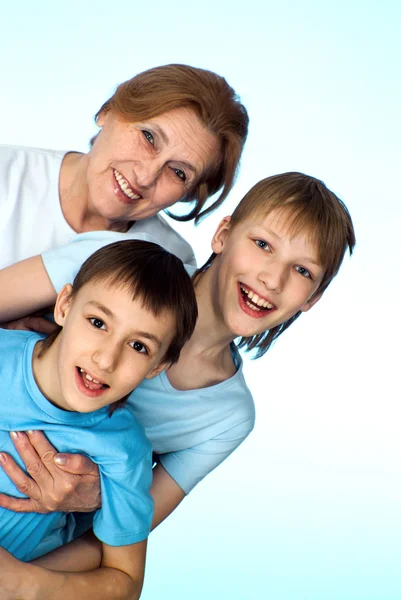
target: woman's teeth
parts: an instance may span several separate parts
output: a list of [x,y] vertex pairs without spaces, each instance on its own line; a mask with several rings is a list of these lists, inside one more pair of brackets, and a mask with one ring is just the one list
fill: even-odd
[[129,199],[133,200],[137,200],[141,198],[141,196],[140,195],[136,195],[130,187],[128,182],[116,169],[113,170],[115,178],[121,190]]
[[243,296],[248,298],[250,300],[246,300],[247,305],[254,310],[259,311],[262,309],[266,310],[270,310],[276,307],[263,298],[259,297],[256,293],[241,284],[240,287]]

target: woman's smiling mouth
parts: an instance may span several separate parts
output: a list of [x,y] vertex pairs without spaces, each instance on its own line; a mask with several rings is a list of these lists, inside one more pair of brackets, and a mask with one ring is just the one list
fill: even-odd
[[143,197],[137,192],[138,191],[133,189],[128,181],[123,176],[120,172],[113,168],[114,179],[118,186],[117,191],[120,190],[128,200],[138,200]]

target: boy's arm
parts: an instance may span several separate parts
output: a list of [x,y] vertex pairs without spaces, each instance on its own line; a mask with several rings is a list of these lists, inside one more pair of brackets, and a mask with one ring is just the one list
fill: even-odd
[[41,256],[38,255],[19,262],[15,264],[0,270],[0,323],[9,322],[37,311],[52,305],[55,302],[57,295],[44,266]]
[[141,593],[143,582],[146,552],[146,540],[129,546],[113,547],[103,544],[103,560],[100,568],[95,570],[82,573],[51,571],[38,566],[22,563],[0,548],[0,587],[2,600],[13,600],[20,598],[27,600],[103,600],[123,599],[138,600]]

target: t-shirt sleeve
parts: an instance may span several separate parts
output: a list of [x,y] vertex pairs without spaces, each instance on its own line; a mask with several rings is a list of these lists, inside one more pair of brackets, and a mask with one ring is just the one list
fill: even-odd
[[153,500],[150,494],[150,489],[152,481],[152,457],[150,447],[132,470],[116,471],[100,466],[102,506],[95,514],[93,525],[94,533],[101,541],[113,546],[121,546],[139,542],[147,538],[150,532],[153,515]]
[[68,244],[54,248],[42,253],[42,259],[49,277],[57,293],[59,293],[63,286],[67,283],[72,283],[77,273],[84,261],[96,251],[109,244],[115,242],[130,239],[136,239],[159,243],[148,234],[139,232],[127,233],[122,233],[106,231],[96,231],[79,234]]
[[209,473],[225,460],[244,440],[252,430],[254,425],[254,412],[248,418],[217,436],[190,448],[175,452],[161,454],[159,457],[161,464],[186,494],[187,494]]

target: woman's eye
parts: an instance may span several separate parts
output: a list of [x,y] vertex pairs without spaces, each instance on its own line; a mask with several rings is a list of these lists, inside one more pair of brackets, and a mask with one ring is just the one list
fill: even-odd
[[303,277],[312,279],[312,276],[310,272],[304,267],[300,266],[296,266],[295,268]]
[[261,249],[270,250],[270,247],[268,243],[263,240],[255,240],[256,245]]
[[148,131],[147,130],[143,130],[142,132],[147,141],[153,145],[154,145],[154,138],[152,134]]
[[105,329],[105,325],[103,321],[101,319],[95,318],[90,318],[89,320],[93,327],[94,327],[98,329]]
[[181,179],[184,183],[187,179],[187,177],[184,171],[178,168],[173,168],[173,171],[179,179]]
[[148,351],[145,345],[138,341],[135,341],[130,344],[131,346],[136,352],[148,354]]

